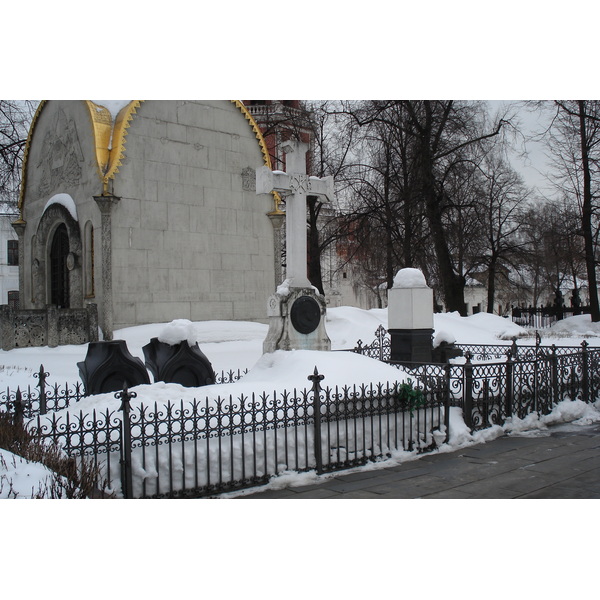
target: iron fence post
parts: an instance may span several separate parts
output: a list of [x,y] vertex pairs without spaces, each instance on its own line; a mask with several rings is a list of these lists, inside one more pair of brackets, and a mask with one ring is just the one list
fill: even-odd
[[473,366],[471,362],[472,354],[468,351],[465,355],[466,361],[464,368],[464,396],[463,401],[464,417],[465,423],[469,429],[472,429],[473,423],[472,417],[473,405]]
[[559,395],[558,372],[558,357],[556,351],[556,346],[554,343],[551,347],[551,372],[552,394],[552,399],[555,404],[559,402]]
[[44,371],[43,363],[41,364],[40,369],[38,373],[34,373],[34,377],[38,378],[40,382],[36,385],[39,389],[39,414],[44,416],[47,412],[47,407],[46,384],[46,379],[50,374]]
[[448,443],[450,438],[450,399],[451,377],[451,366],[449,362],[444,365],[445,375],[445,385],[444,410],[444,423],[446,431],[445,443]]
[[15,399],[13,404],[14,410],[13,422],[15,425],[22,424],[23,422],[24,409],[22,401],[22,394],[19,386],[15,394]]
[[513,353],[511,349],[511,351],[507,352],[506,371],[506,390],[505,409],[505,413],[506,417],[511,417],[513,410],[514,384],[514,378],[513,380],[514,372]]
[[314,415],[314,450],[317,474],[321,474],[323,471],[322,450],[321,441],[321,402],[320,393],[322,390],[320,383],[324,378],[324,376],[319,374],[316,366],[315,365],[314,373],[307,378],[312,382],[313,409]]
[[132,472],[131,465],[131,439],[130,400],[138,395],[134,392],[130,392],[125,382],[122,391],[115,393],[115,398],[122,401],[121,406],[119,410],[123,412],[123,416],[121,426],[121,456],[120,460],[121,470],[121,479],[123,496],[127,499],[133,498]]
[[583,401],[587,403],[590,401],[589,386],[589,365],[588,344],[584,339],[581,344],[582,348],[582,389]]

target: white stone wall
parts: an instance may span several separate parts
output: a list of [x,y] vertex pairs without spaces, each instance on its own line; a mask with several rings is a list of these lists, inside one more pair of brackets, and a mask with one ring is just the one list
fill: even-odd
[[[20,297],[21,308],[44,308],[49,301],[49,286],[38,288],[33,284],[32,263],[36,236],[45,205],[50,198],[57,194],[69,194],[76,205],[79,229],[82,235],[86,221],[91,221],[95,231],[95,254],[97,258],[95,268],[96,294],[84,301],[100,303],[102,299],[102,290],[100,284],[100,231],[101,215],[92,197],[102,192],[101,176],[98,169],[89,111],[83,101],[49,101],[43,108],[36,123],[27,160],[23,217],[26,222],[24,237],[24,271],[23,276],[24,290]],[[46,268],[43,259],[38,268],[43,272]],[[81,266],[84,257],[79,257]],[[65,171],[69,172],[70,176],[65,176]],[[83,297],[78,304],[83,305]]]
[[266,320],[266,302],[274,287],[273,229],[267,214],[273,207],[271,195],[257,196],[254,190],[243,190],[242,169],[261,167],[264,163],[256,137],[240,110],[228,101],[202,102],[167,101],[150,101],[142,103],[132,121],[126,140],[126,157],[114,181],[114,194],[121,198],[112,213],[114,329],[135,324],[169,321],[178,318],[194,320],[221,319]]
[[[242,170],[260,167],[265,163],[256,135],[240,110],[231,101],[143,101],[127,130],[124,160],[110,185],[112,193],[120,199],[111,211],[113,328],[184,318],[193,320],[216,319],[266,320],[266,302],[274,290],[273,227],[267,215],[274,207],[271,195],[258,195],[242,183]],[[77,277],[88,282],[85,226],[90,221],[94,232],[94,290],[78,300],[81,305],[91,302],[98,304],[101,328],[103,315],[101,211],[93,198],[103,192],[101,176],[98,170],[90,116],[84,101],[49,101],[43,108],[36,123],[28,159],[23,217],[25,222],[22,308],[43,308],[48,302],[48,286],[40,285],[36,272],[45,272],[47,249],[36,246],[36,236],[46,201],[56,194],[68,194],[75,202],[83,250],[78,260]],[[42,263],[32,268],[36,247]]]

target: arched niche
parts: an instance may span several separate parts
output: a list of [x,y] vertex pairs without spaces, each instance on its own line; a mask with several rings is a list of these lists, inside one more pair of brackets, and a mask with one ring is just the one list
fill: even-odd
[[[42,308],[48,305],[57,303],[57,296],[61,289],[67,293],[66,299],[58,304],[69,304],[60,308],[83,308],[83,286],[82,249],[82,240],[78,222],[62,204],[53,204],[48,206],[41,218],[36,232],[32,258],[32,262],[36,267],[32,269],[33,283],[33,300],[36,308]],[[57,282],[56,277],[64,277],[64,282]]]

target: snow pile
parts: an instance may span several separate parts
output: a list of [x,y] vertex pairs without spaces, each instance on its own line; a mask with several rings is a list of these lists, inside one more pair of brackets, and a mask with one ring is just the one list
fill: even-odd
[[392,383],[405,381],[407,376],[404,371],[377,360],[349,352],[341,353],[301,350],[281,351],[263,355],[252,369],[240,380],[239,385],[256,384],[265,389],[298,389],[309,388],[313,385],[308,379],[316,367],[324,377],[320,386],[329,388],[349,386],[374,385],[388,382]]
[[393,288],[412,288],[427,287],[426,281],[424,275],[419,269],[411,268],[405,268],[398,271],[393,281]]
[[29,499],[46,495],[54,474],[45,466],[40,463],[31,462],[0,447],[0,499]]
[[287,279],[279,285],[276,290],[276,294],[277,294],[283,297],[287,297],[289,295],[290,291],[290,287],[291,279]]
[[171,345],[176,345],[186,340],[191,347],[196,343],[197,336],[194,325],[191,321],[184,319],[179,319],[173,321],[164,327],[158,336],[158,341]]
[[[195,388],[188,388],[177,384],[160,382],[132,387],[137,396],[131,402],[132,409],[141,405],[162,407],[169,403],[191,403],[195,401],[207,402],[211,406],[215,406],[219,399],[260,396],[264,393],[272,395],[287,391],[311,389],[313,384],[309,379],[316,367],[324,377],[320,384],[323,388],[371,386],[381,383],[392,385],[406,381],[407,376],[405,372],[380,361],[349,352],[331,352],[300,350],[274,352],[263,355],[252,369],[237,382],[229,384],[216,384]],[[46,418],[65,418],[67,414],[74,416],[120,410],[121,403],[112,392],[87,397],[65,409],[51,414]]]
[[366,344],[370,344],[375,338],[375,332],[381,326],[387,329],[387,309],[380,309],[364,310],[353,307],[340,307],[327,310],[326,319],[326,329],[332,343],[332,350],[347,349],[353,349],[359,340]]
[[557,334],[561,336],[565,335],[594,336],[600,336],[600,323],[592,323],[590,314],[574,316],[558,321],[551,326],[547,332],[547,336],[551,336]]
[[458,312],[442,313],[434,314],[434,332],[443,331],[448,335],[454,336],[458,344],[498,344],[500,340],[507,341],[515,337],[521,337],[527,335],[527,330],[512,322],[510,318],[502,317],[488,313],[479,313],[466,317],[461,317]]
[[433,348],[438,348],[442,343],[449,344],[453,344],[456,342],[456,338],[454,335],[443,330],[435,333],[433,341]]

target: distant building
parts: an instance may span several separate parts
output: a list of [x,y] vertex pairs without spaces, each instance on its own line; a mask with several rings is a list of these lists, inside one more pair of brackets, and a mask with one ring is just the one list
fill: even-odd
[[0,304],[9,304],[16,308],[19,306],[19,278],[18,255],[18,240],[17,235],[11,224],[17,217],[17,215],[11,214],[0,214]]

